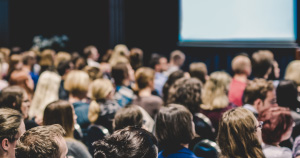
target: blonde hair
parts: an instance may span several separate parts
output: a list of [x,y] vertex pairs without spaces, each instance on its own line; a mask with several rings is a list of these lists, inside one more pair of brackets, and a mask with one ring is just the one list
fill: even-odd
[[138,69],[135,74],[135,78],[137,85],[138,89],[142,89],[146,88],[149,84],[149,81],[154,81],[155,71],[151,68],[146,67],[142,67]]
[[285,79],[288,80],[292,80],[296,82],[299,87],[300,85],[300,60],[295,60],[291,62],[290,62],[287,67],[286,70],[285,75]]
[[121,44],[117,44],[119,45],[116,45],[111,56],[109,60],[109,64],[113,67],[114,66],[118,63],[127,63],[125,64],[129,63],[129,51],[126,45]]
[[231,81],[231,77],[228,73],[221,71],[216,71],[218,72],[214,72],[210,75],[210,79],[205,83],[203,91],[202,99],[203,103],[201,106],[202,109],[207,110],[221,109],[227,107],[229,103],[229,100],[226,92],[228,91],[228,88]]
[[54,56],[56,52],[54,50],[50,49],[45,49],[43,52],[42,50],[40,62],[38,63],[42,66],[53,66],[54,62]]
[[88,118],[91,123],[95,123],[97,120],[99,116],[100,112],[100,105],[96,102],[98,101],[105,100],[109,94],[113,91],[114,88],[110,80],[106,79],[95,79],[91,84],[91,93],[92,100],[90,104],[88,115]]
[[239,55],[237,56],[233,59],[231,63],[233,72],[237,74],[244,74],[247,72],[245,72],[248,65],[251,69],[251,63],[250,59],[246,56],[242,55]]
[[54,64],[56,68],[57,68],[60,62],[65,61],[70,61],[71,59],[71,55],[67,52],[66,52],[61,51],[57,53]]
[[89,77],[87,73],[81,70],[71,70],[66,77],[64,84],[64,86],[65,90],[69,91],[69,93],[76,96],[79,95],[86,93],[87,93],[89,85],[89,81],[90,81]]
[[219,144],[221,151],[221,157],[228,158],[233,158],[231,157],[238,158],[264,158],[264,155],[256,133],[256,119],[252,112],[239,106],[239,108],[229,110],[223,114],[222,118],[219,124],[219,132],[217,138],[217,143]]
[[39,114],[42,115],[45,108],[48,104],[58,99],[59,85],[60,87],[61,78],[57,73],[49,71],[44,71],[39,78],[36,89],[29,111],[29,115],[31,118],[34,117]]

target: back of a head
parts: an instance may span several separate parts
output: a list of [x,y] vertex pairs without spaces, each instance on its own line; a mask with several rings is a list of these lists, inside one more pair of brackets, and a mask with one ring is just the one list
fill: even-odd
[[59,63],[63,61],[71,61],[71,54],[67,52],[59,51],[61,52],[58,52],[55,59],[55,63],[54,64],[57,69]]
[[178,79],[170,88],[169,91],[168,95],[169,94],[167,103],[174,103],[183,105],[190,110],[190,112],[194,114],[195,113],[199,112],[200,108],[201,103],[202,104],[201,94],[202,86],[203,88],[201,81],[200,81],[196,78],[180,78],[182,79]]
[[199,62],[194,63],[190,64],[189,71],[189,72],[191,76],[191,77],[195,77],[199,79],[201,82],[202,80],[203,85],[206,81],[207,72],[207,68],[205,64],[206,63]]
[[183,144],[187,144],[194,138],[195,134],[195,133],[192,121],[192,115],[189,111],[188,109],[181,105],[177,104],[169,104],[168,106],[164,107],[161,108],[157,115],[156,122],[155,131],[155,135],[159,142],[162,148],[168,152],[170,152],[179,148],[181,148],[182,143]]
[[169,90],[172,85],[173,85],[175,81],[183,77],[184,77],[184,72],[182,70],[178,70],[174,72],[169,75],[168,79],[164,85],[163,88],[162,93],[163,91],[163,99],[166,103],[167,102]]
[[291,109],[292,110],[296,111],[297,108],[300,108],[300,103],[297,98],[298,98],[297,84],[294,81],[290,80],[283,80],[281,81],[280,81],[276,89],[277,102],[279,106],[287,107]]
[[79,96],[84,95],[87,93],[89,85],[90,80],[88,74],[85,72],[81,70],[74,70],[70,71],[65,79],[64,86],[65,90],[70,91],[68,92],[74,96]]
[[237,56],[233,59],[231,64],[233,72],[236,74],[246,74],[247,76],[251,74],[251,62],[249,58],[250,57],[248,57],[244,55],[239,55]]
[[252,58],[252,69],[254,77],[260,78],[264,78],[265,76],[272,67],[274,59],[273,53],[267,50],[260,50],[260,51],[253,53]]
[[244,91],[244,104],[249,104],[253,105],[255,100],[258,99],[265,100],[265,99],[267,96],[267,92],[270,91],[274,90],[274,87],[272,81],[268,81],[264,79],[259,79],[257,78],[253,80],[248,82],[246,87]]
[[128,126],[142,127],[143,123],[143,117],[142,113],[137,105],[128,105],[130,106],[125,106],[125,107],[117,111],[114,118],[114,129],[115,131],[121,129],[122,129]]
[[262,129],[262,138],[264,143],[270,145],[278,143],[282,141],[283,141],[282,138],[285,133],[292,127],[293,123],[294,122],[289,109],[288,108],[280,107],[272,107],[260,113],[258,119],[259,120],[264,122]]
[[126,45],[121,44],[117,44],[119,45],[116,45],[112,54],[109,60],[110,65],[113,66],[120,62],[125,63],[130,63],[129,60],[129,54],[130,54],[128,49]]
[[54,62],[54,56],[56,52],[54,50],[50,49],[45,49],[41,54],[41,58],[39,64],[42,66],[53,66]]
[[69,102],[61,100],[57,100],[59,101],[55,101],[47,105],[44,111],[43,124],[44,125],[49,125],[58,124],[62,126],[66,132],[66,136],[69,137],[73,137],[74,123],[75,123],[73,117],[73,110],[72,106]]
[[256,132],[256,119],[252,112],[246,109],[240,107],[229,110],[223,114],[222,118],[219,124],[219,132],[217,137],[217,141],[220,147],[222,156],[227,158],[236,157],[244,158],[253,157],[260,158],[264,157]]
[[130,51],[130,55],[129,60],[130,58],[130,63],[133,69],[136,70],[141,67],[143,66],[143,51],[139,48],[132,48]]
[[154,80],[155,73],[153,69],[146,67],[142,67],[138,69],[135,74],[135,78],[137,85],[139,89],[143,89],[147,87],[148,85],[149,87],[149,82]]
[[90,46],[86,46],[83,50],[84,57],[87,59],[92,53],[93,49],[97,49],[96,50],[98,49],[93,45],[88,45]]
[[299,86],[300,86],[300,60],[295,60],[291,62],[290,62],[287,67],[286,70],[284,79],[288,80],[292,80],[296,82],[298,87]]
[[116,64],[116,65],[112,67],[112,70],[111,74],[114,79],[116,85],[123,85],[123,81],[127,78],[129,78],[129,74],[127,64],[123,63],[120,63]]
[[162,56],[160,54],[156,53],[152,53],[151,58],[149,62],[149,66],[153,69],[155,69],[155,65],[159,64],[159,60]]
[[50,126],[39,126],[31,129],[25,132],[21,137],[17,144],[16,153],[16,158],[55,158],[60,157],[60,155],[65,153],[60,153],[60,145],[58,141],[58,139],[62,139],[62,137],[65,132],[63,128],[59,125],[52,125]]
[[95,149],[94,156],[94,158],[150,158],[156,158],[157,156],[157,141],[153,134],[145,130],[145,129],[133,127],[127,127],[124,129],[122,129],[115,132],[111,135],[101,140],[94,142],[93,145]]
[[184,63],[185,59],[185,55],[182,51],[178,50],[173,50],[175,51],[171,52],[170,57],[170,63],[172,63],[177,66],[181,67]]
[[17,110],[21,112],[21,106],[23,101],[23,97],[24,93],[26,93],[24,89],[18,86],[10,86],[5,88],[1,91],[0,100],[0,107],[6,107],[11,108]]
[[208,110],[221,109],[227,107],[229,103],[229,100],[227,94],[230,82],[231,82],[231,76],[227,73],[223,71],[217,71],[212,73],[211,74],[209,79],[205,84],[203,90],[202,101],[203,99],[203,105],[201,105],[201,108]]

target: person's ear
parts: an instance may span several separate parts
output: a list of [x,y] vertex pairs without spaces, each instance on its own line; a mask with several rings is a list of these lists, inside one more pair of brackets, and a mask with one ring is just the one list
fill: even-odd
[[8,151],[10,146],[9,140],[6,138],[4,138],[1,143],[1,145],[3,149],[3,150]]

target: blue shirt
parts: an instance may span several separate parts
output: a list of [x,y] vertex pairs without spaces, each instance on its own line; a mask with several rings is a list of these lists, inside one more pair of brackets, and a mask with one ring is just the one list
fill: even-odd
[[171,154],[166,157],[163,156],[163,151],[162,151],[158,154],[158,158],[201,158],[199,157],[198,157],[190,150],[184,147],[175,153]]

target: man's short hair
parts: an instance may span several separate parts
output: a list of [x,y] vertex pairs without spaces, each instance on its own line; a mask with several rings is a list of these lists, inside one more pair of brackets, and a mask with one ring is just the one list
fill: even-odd
[[255,52],[252,56],[252,66],[253,74],[255,77],[262,78],[264,77],[270,68],[272,68],[274,57],[272,52],[267,50],[261,50],[257,52]]
[[96,46],[92,45],[88,45],[90,46],[86,46],[83,51],[84,57],[87,58],[92,54],[92,49],[97,49]]
[[114,130],[117,130],[122,129],[128,126],[133,126],[142,127],[143,123],[143,115],[138,106],[139,105],[128,105],[130,106],[125,106],[125,107],[117,111],[114,118]]
[[191,76],[191,77],[195,77],[199,79],[203,84],[206,82],[206,78],[205,78],[207,75],[207,68],[205,64],[206,63],[200,62],[194,62],[196,63],[191,63],[189,68],[189,72]]
[[61,137],[62,138],[65,132],[63,128],[60,125],[56,124],[55,125],[45,126],[39,126],[31,129],[27,131],[22,135],[18,141],[16,151],[16,158],[57,158],[57,157],[60,153],[59,146],[59,142],[56,140]]
[[2,142],[2,140],[6,138],[11,142],[15,141],[15,136],[18,132],[18,130],[21,124],[22,118],[22,117],[21,113],[13,109],[7,108],[0,108],[0,142]]
[[178,50],[173,50],[175,51],[171,52],[170,57],[170,61],[173,61],[173,63],[179,66],[180,66],[184,63],[185,59],[185,55],[182,51]]
[[119,85],[123,85],[123,81],[129,77],[128,68],[126,63],[117,63],[116,65],[112,67],[112,69],[111,74],[114,79],[116,85],[121,86]]
[[127,127],[124,129],[122,129],[115,132],[111,135],[93,143],[93,147],[95,148],[94,154],[94,158],[150,158],[156,158],[157,156],[157,141],[153,134],[149,132],[144,129],[136,127]]
[[252,81],[250,81],[248,82],[246,87],[244,91],[244,102],[245,104],[249,104],[253,105],[256,99],[258,99],[265,100],[267,96],[267,92],[272,91],[274,90],[274,86],[272,82],[273,81],[268,81],[264,79],[259,79],[257,78]]
[[244,55],[239,55],[237,56],[233,59],[231,64],[233,72],[236,74],[243,74],[247,73],[245,71],[248,65],[249,66],[251,67],[251,62],[249,58],[250,57],[248,57]]

